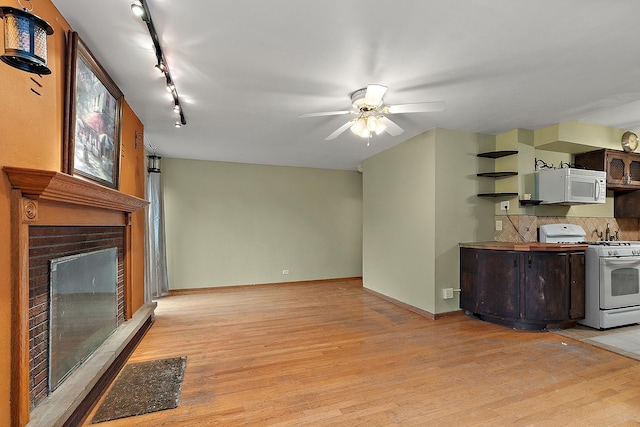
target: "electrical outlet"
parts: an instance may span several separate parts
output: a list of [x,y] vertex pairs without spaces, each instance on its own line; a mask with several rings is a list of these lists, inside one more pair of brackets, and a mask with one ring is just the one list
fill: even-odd
[[284,275],[288,275],[290,274],[290,270],[286,269],[284,269],[283,271],[282,269],[282,274]]
[[445,288],[443,289],[442,290],[442,298],[445,299],[452,299],[453,297],[453,288]]
[[508,211],[510,207],[510,202],[508,201],[502,201],[500,205],[500,209],[506,211]]
[[496,222],[495,227],[496,231],[502,231],[502,221],[500,220],[496,220]]

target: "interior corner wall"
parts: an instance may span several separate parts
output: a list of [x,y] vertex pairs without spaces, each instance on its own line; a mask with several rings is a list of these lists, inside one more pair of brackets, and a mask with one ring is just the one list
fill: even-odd
[[434,314],[435,304],[433,293],[435,274],[435,207],[436,183],[435,130],[431,130],[364,160],[363,168],[363,286],[377,292]]
[[493,201],[477,197],[479,182],[477,175],[477,153],[495,148],[495,136],[439,129],[431,130],[363,161],[363,286],[402,302],[434,314],[459,310],[459,294],[455,293],[453,300],[442,299],[442,288],[459,288],[459,262],[458,243],[466,241],[493,240]]
[[495,136],[437,128],[436,133],[435,155],[437,160],[435,178],[436,185],[435,214],[436,229],[435,238],[435,261],[436,269],[434,286],[435,314],[459,310],[459,293],[454,293],[454,299],[442,299],[442,290],[446,288],[459,289],[459,243],[473,241],[489,241],[494,239],[494,208],[495,200],[477,197],[480,181],[490,178],[478,177],[478,153],[491,150],[495,140]]
[[162,158],[162,178],[164,190],[169,289],[185,289],[354,277],[362,276],[362,175],[355,171],[332,170]]
[[[145,199],[145,153],[144,146],[136,135],[144,133],[144,126],[133,110],[125,100],[123,104],[121,127],[120,192]],[[127,313],[128,318],[144,305],[144,298],[145,230],[146,216],[146,209],[131,213],[131,245],[128,249],[132,267],[128,273],[130,282],[130,299],[129,303],[132,313]]]

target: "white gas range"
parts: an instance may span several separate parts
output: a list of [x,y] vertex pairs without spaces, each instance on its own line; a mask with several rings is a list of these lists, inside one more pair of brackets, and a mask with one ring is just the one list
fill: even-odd
[[584,242],[585,234],[583,227],[573,224],[550,224],[539,227],[539,241],[550,243],[585,243],[589,245],[585,253],[585,318],[577,323],[595,328],[604,329],[632,324],[640,322],[640,242],[634,241],[606,241]]

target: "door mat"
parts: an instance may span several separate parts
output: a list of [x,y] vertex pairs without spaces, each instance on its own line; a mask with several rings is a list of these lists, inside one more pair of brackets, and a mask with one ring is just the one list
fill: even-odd
[[156,360],[126,365],[119,375],[92,419],[91,424],[164,410],[176,408],[179,401],[186,362],[186,356]]

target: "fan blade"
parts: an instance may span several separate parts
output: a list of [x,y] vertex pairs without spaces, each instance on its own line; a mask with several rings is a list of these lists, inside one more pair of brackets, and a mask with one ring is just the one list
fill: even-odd
[[391,114],[408,113],[433,112],[437,112],[445,110],[445,103],[440,101],[435,102],[426,102],[405,104],[391,105],[385,107],[383,112]]
[[381,104],[383,97],[387,90],[386,86],[374,84],[369,84],[367,88],[365,95],[364,102],[366,105],[375,106],[377,107]]
[[326,136],[325,140],[330,140],[334,139],[352,126],[354,120],[350,120],[335,131],[327,137]]
[[298,116],[298,118],[318,117],[323,116],[344,115],[354,113],[356,112],[352,111],[331,111],[329,112],[324,112],[308,113]]
[[405,129],[403,129],[395,123],[386,117],[384,116],[379,116],[378,119],[379,120],[386,126],[386,132],[393,136],[397,136],[403,133]]

